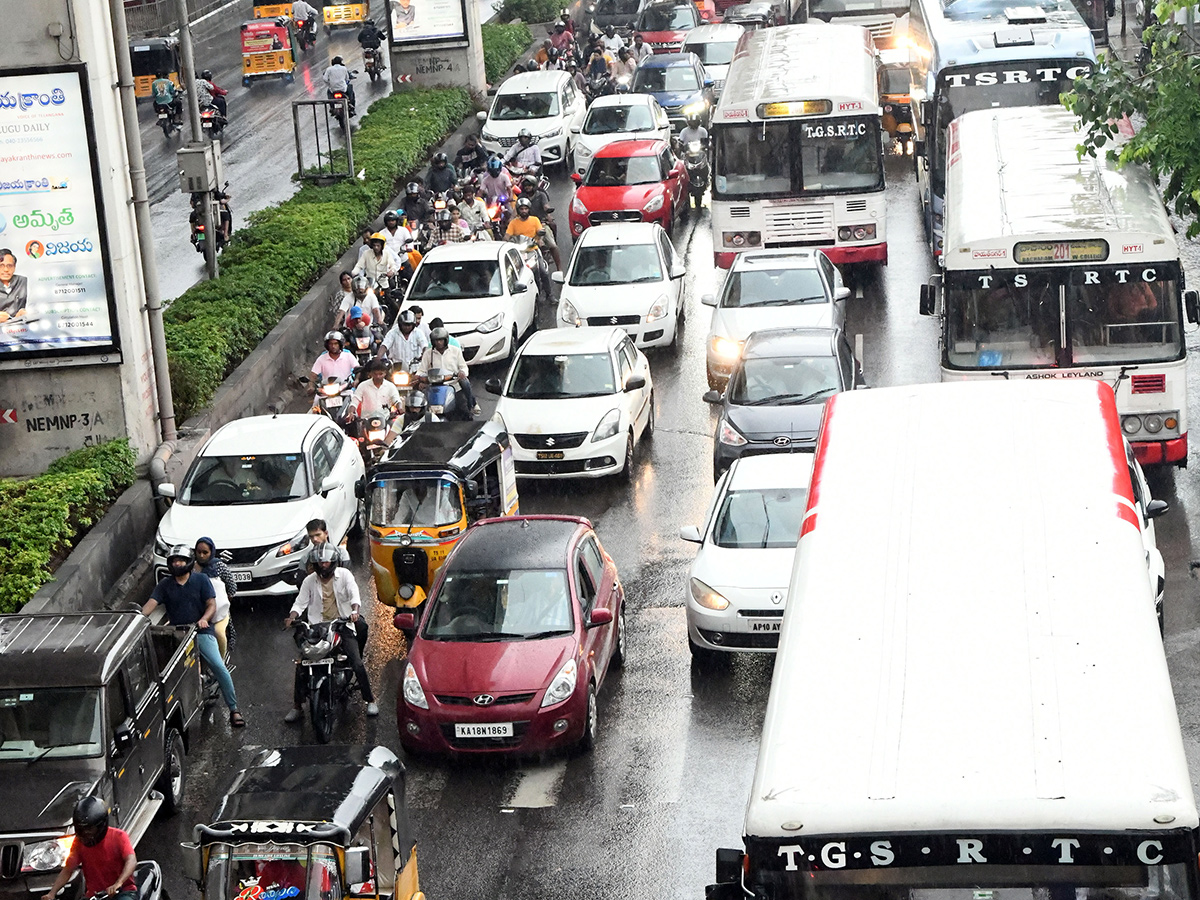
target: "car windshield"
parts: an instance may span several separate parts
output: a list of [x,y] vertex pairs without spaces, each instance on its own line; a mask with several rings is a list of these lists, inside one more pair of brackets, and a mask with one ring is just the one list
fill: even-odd
[[657,156],[638,156],[636,157],[598,157],[593,159],[584,181],[586,186],[619,186],[656,183],[663,181]]
[[179,502],[185,505],[205,506],[274,503],[302,499],[309,495],[309,483],[303,453],[235,456],[204,456],[198,459],[188,476],[179,495]]
[[693,4],[665,7],[659,6],[649,7],[642,12],[637,23],[636,30],[643,32],[659,32],[689,30],[696,27],[698,15]]
[[732,491],[726,495],[717,516],[713,529],[713,541],[718,547],[736,549],[771,549],[794,548],[798,541],[799,529],[805,513],[807,489],[771,488],[773,489]]
[[559,115],[558,92],[532,92],[530,93],[502,93],[497,96],[490,114],[490,119],[499,121],[546,118]]
[[769,306],[780,306],[827,302],[828,298],[819,273],[815,268],[791,268],[760,270],[756,269],[734,270],[728,275],[719,306],[723,308],[739,308]]
[[729,389],[729,402],[734,405],[751,406],[764,405],[793,405],[824,401],[841,389],[837,362],[833,356],[817,357],[795,357],[746,359],[732,377]]
[[593,106],[588,113],[582,129],[583,133],[589,135],[600,135],[623,132],[627,133],[653,131],[658,127],[655,118],[647,106],[641,103],[633,105],[609,106]]
[[643,93],[662,92],[691,92],[699,90],[700,86],[693,65],[678,65],[667,67],[641,67],[636,70],[633,87],[634,91]]
[[207,900],[312,900],[326,900],[343,895],[339,874],[340,870],[337,852],[333,846],[322,844],[304,845],[273,843],[256,844],[248,843],[231,846],[226,844],[210,844],[204,895]]
[[617,16],[630,18],[636,15],[640,0],[599,0],[595,9],[594,16],[618,17]]
[[503,288],[499,262],[495,259],[463,260],[443,262],[424,262],[418,267],[407,301],[470,298],[503,295]]
[[95,689],[69,688],[20,688],[0,690],[0,762],[49,758],[71,758],[95,756],[101,753],[102,742],[99,691]]
[[652,244],[620,244],[581,247],[577,254],[571,272],[569,283],[575,286],[591,286],[662,281],[663,273],[657,248]]
[[465,641],[525,639],[572,633],[574,628],[571,599],[566,571],[561,569],[498,569],[487,571],[448,573],[434,597],[422,634],[425,639]]
[[611,356],[607,352],[553,355],[522,354],[518,359],[505,396],[514,399],[563,399],[609,395],[616,393],[616,379]]
[[703,65],[730,65],[736,46],[736,41],[726,42],[703,42],[699,41],[693,44],[686,44],[684,50],[695,54]]
[[423,478],[388,478],[372,483],[369,500],[370,524],[381,527],[434,527],[458,524],[462,519],[461,491],[458,483],[451,479]]

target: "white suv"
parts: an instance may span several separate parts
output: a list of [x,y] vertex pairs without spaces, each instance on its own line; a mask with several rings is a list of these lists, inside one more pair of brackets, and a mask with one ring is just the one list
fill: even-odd
[[548,70],[512,75],[499,87],[488,112],[478,112],[477,117],[483,124],[481,139],[485,151],[503,156],[517,142],[519,131],[529,129],[540,148],[544,165],[569,164],[573,143],[572,129],[580,126],[586,111],[586,99],[575,87],[567,72]]

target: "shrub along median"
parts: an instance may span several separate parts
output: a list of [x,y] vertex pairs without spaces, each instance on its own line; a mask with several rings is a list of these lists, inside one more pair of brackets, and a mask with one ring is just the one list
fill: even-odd
[[224,378],[248,355],[325,269],[334,262],[396,193],[401,180],[424,162],[426,150],[456,128],[474,107],[467,91],[460,89],[406,91],[377,101],[353,134],[355,167],[365,175],[329,186],[304,185],[287,202],[250,214],[248,225],[237,231],[221,258],[221,276],[215,280],[198,283],[173,302],[165,315],[165,329],[176,414],[181,421],[205,405]]
[[0,613],[16,612],[30,599],[40,586],[52,579],[52,565],[63,557],[121,493],[134,482],[136,457],[127,439],[121,439],[75,451],[55,461],[43,475],[24,481],[0,479],[0,506],[5,512],[0,518]]
[[486,79],[489,84],[495,84],[506,76],[522,53],[529,47],[533,39],[530,29],[524,24],[486,24],[481,27]]

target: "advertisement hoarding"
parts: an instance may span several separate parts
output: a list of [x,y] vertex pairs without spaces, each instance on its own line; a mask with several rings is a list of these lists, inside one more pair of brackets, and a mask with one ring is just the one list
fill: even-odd
[[464,0],[388,0],[388,10],[389,36],[393,50],[418,49],[425,45],[466,44],[466,13]]
[[119,347],[113,290],[85,65],[0,70],[0,362],[39,357],[113,353]]

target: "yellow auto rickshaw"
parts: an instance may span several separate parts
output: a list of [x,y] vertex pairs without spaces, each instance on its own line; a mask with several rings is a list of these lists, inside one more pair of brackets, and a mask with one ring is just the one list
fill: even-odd
[[880,104],[882,109],[881,126],[901,152],[911,152],[914,130],[911,106],[911,95],[912,73],[907,49],[883,49],[878,51],[879,60]]
[[286,15],[273,19],[257,19],[244,23],[241,27],[241,38],[243,62],[242,85],[249,87],[253,79],[277,75],[287,83],[293,82],[296,56],[293,33],[290,20]]
[[281,17],[287,17],[291,15],[292,7],[292,2],[283,3],[271,2],[268,0],[254,0],[253,6],[254,14],[254,18],[258,19],[263,18],[267,18],[271,19]]
[[434,579],[460,536],[472,522],[483,518],[516,515],[519,511],[515,466],[507,433],[499,422],[490,420],[481,425],[476,422],[424,422],[404,433],[371,472],[367,489],[368,522],[373,574],[379,601],[418,614]]
[[131,39],[129,49],[134,82],[134,92],[137,99],[147,98],[151,96],[151,85],[159,73],[165,74],[177,87],[181,87],[179,72],[180,68],[180,58],[177,38],[169,37],[154,37],[148,38]]
[[323,18],[326,34],[331,33],[334,28],[345,27],[361,27],[370,14],[370,5],[369,0],[362,0],[362,2],[347,3],[335,2],[335,0],[323,0]]
[[382,746],[302,746],[262,751],[251,765],[238,773],[219,804],[212,823],[195,825],[193,842],[184,843],[184,874],[197,882],[202,900],[425,900],[418,883],[415,839],[404,805],[404,766],[392,751]]

